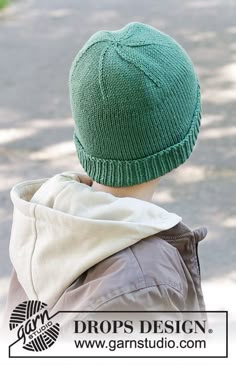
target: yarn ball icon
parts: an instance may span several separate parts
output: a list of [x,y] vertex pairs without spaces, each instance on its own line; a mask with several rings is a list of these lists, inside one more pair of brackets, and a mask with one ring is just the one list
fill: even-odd
[[46,308],[48,305],[40,301],[34,300],[25,301],[16,306],[14,310],[12,311],[9,322],[9,327],[11,331],[17,328],[17,334],[18,340],[23,340],[23,348],[27,350],[36,352],[43,351],[51,347],[56,341],[59,335],[60,330],[60,326],[58,323],[54,323],[50,317]]

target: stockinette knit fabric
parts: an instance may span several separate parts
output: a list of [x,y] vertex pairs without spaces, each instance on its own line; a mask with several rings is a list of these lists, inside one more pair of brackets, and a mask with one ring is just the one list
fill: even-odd
[[102,30],[92,35],[76,56],[71,66],[69,78],[70,102],[75,123],[74,140],[78,156],[81,164],[89,176],[98,183],[115,187],[129,186],[143,183],[163,175],[182,164],[191,154],[199,132],[201,116],[201,107],[200,84],[192,62],[185,50],[173,38],[149,25],[137,22],[131,22],[122,28],[114,31]]

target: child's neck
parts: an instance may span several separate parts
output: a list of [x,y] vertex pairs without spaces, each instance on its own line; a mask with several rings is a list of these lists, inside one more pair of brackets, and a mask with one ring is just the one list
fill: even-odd
[[159,181],[159,178],[141,184],[125,187],[115,187],[107,186],[100,184],[95,181],[93,181],[92,187],[94,190],[106,192],[118,197],[131,197],[151,202],[153,194]]

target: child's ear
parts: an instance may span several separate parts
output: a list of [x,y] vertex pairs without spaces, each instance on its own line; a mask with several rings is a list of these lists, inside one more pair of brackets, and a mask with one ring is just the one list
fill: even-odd
[[93,182],[93,179],[89,177],[86,173],[73,171],[68,171],[61,174],[61,175],[68,178],[72,179],[81,183],[83,183],[87,185],[92,186]]
[[93,182],[93,179],[90,177],[85,173],[78,173],[76,177],[77,180],[82,183],[86,184],[90,186],[92,186]]

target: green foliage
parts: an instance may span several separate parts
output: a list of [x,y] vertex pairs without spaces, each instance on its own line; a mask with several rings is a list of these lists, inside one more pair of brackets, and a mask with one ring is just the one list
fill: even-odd
[[9,2],[9,0],[0,0],[0,10],[7,6]]

